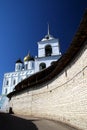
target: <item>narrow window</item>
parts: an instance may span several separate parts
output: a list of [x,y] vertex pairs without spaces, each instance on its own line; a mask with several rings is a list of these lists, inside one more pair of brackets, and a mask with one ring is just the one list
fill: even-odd
[[16,83],[15,79],[14,81],[13,79],[13,85],[17,84]]
[[32,63],[32,68],[34,68],[34,63]]
[[28,64],[25,64],[25,70],[29,69],[28,68]]
[[20,71],[20,64],[18,68]]
[[8,79],[6,82],[6,85],[10,84],[9,83]]
[[7,94],[7,87],[5,90],[5,94]]

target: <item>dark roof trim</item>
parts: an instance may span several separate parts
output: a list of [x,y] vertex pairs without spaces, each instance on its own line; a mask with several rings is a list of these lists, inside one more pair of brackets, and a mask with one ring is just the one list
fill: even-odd
[[24,80],[15,86],[15,91],[14,91],[7,95],[10,98],[14,95],[28,88],[34,87],[35,86],[39,84],[39,85],[43,83],[45,83],[51,80],[56,76],[70,63],[71,63],[72,60],[73,62],[73,58],[74,60],[77,54],[78,54],[81,49],[81,47],[82,47],[86,44],[85,42],[87,39],[87,9],[86,11],[83,18],[82,22],[81,22],[77,32],[69,48],[65,54],[56,62],[51,66],[47,68],[42,71],[35,74]]
[[18,63],[23,63],[20,58],[15,62]]

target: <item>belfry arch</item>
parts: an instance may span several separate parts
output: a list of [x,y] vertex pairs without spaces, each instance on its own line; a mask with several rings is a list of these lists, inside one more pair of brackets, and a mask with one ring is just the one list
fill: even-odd
[[46,45],[45,48],[45,56],[51,56],[52,54],[52,49],[51,45]]
[[42,70],[46,68],[46,64],[44,63],[40,63],[39,68],[39,70]]

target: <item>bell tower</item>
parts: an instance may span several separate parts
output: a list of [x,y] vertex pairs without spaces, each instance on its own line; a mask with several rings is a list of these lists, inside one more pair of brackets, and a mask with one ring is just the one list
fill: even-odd
[[39,57],[35,58],[35,72],[40,71],[43,69],[44,69],[50,66],[53,62],[58,60],[61,56],[60,47],[59,43],[59,39],[53,37],[50,33],[49,24],[48,25],[47,35],[45,35],[45,36],[42,40],[37,43],[38,45],[38,56]]
[[60,55],[60,51],[59,40],[55,38],[51,35],[50,34],[49,25],[48,23],[48,28],[47,35],[39,42],[38,43],[38,57],[42,57],[53,56]]

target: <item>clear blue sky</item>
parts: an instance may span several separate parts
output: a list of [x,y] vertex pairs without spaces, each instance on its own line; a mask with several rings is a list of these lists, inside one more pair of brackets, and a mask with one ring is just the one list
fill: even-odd
[[14,71],[15,63],[15,61],[19,58],[23,59],[26,54],[27,56],[28,50],[33,56],[37,55],[37,42],[41,40],[47,33],[47,23],[51,24],[50,25],[50,32],[54,37],[59,38],[60,42],[61,52],[64,53],[70,44],[72,40],[80,22],[86,7],[87,7],[87,0],[0,0],[0,92],[1,94],[2,82],[4,74],[5,73]]

